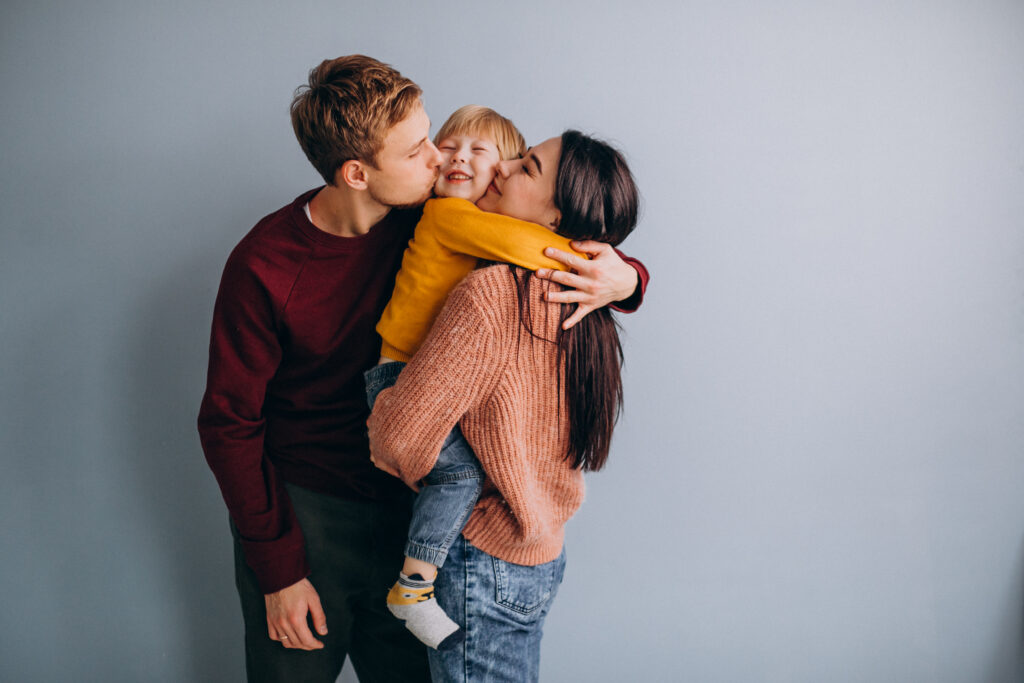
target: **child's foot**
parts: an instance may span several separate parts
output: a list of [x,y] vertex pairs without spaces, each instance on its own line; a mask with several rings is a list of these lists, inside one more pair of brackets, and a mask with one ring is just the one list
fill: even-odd
[[429,647],[439,650],[447,650],[456,646],[464,640],[465,634],[458,624],[451,620],[440,606],[434,596],[434,582],[425,580],[419,573],[410,576],[400,573],[400,577],[390,590],[387,597],[387,606],[393,615],[404,621],[407,628],[420,640]]

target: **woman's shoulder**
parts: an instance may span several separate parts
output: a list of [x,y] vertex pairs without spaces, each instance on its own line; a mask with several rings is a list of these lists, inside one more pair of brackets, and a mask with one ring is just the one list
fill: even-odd
[[498,264],[475,269],[450,293],[448,301],[453,305],[463,306],[468,304],[478,307],[495,326],[510,327],[521,321],[520,296],[528,300],[528,315],[537,331],[548,328],[551,320],[555,318],[557,327],[559,304],[546,302],[544,295],[551,287],[551,282],[537,278],[530,270],[505,264]]
[[475,269],[469,273],[453,291],[450,296],[455,296],[457,292],[462,297],[477,301],[495,303],[508,299],[514,302],[516,298],[516,285],[513,273],[508,264],[496,264]]

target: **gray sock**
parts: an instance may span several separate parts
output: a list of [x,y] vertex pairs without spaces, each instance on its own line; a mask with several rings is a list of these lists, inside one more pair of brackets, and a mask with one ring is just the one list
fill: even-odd
[[433,582],[424,580],[418,573],[410,577],[400,572],[400,578],[391,589],[387,597],[387,606],[393,615],[404,621],[407,628],[420,640],[429,647],[440,650],[450,649],[464,640],[465,634],[458,624],[451,620],[440,606],[434,596]]

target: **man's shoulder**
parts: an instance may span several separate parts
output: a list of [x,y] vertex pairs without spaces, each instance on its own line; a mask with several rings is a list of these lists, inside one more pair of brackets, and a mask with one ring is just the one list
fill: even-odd
[[299,272],[313,247],[312,243],[305,238],[297,223],[296,211],[301,211],[301,205],[296,205],[306,194],[260,219],[239,242],[230,253],[225,268],[225,277],[231,279],[245,278],[268,282],[278,282],[291,279]]

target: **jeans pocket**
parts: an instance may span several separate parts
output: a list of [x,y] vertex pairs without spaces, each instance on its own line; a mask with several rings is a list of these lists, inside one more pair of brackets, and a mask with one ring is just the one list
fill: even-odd
[[543,613],[543,609],[554,597],[561,582],[564,569],[564,555],[560,555],[556,560],[536,566],[527,566],[509,563],[491,555],[494,571],[496,590],[496,603],[524,617],[531,618]]

